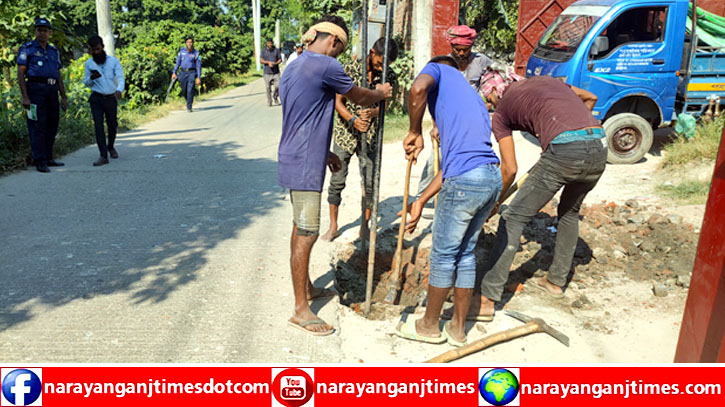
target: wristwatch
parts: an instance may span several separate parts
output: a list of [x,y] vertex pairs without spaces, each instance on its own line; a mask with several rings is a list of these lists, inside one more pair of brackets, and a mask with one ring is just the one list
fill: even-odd
[[355,120],[356,120],[359,118],[355,116],[352,116],[347,122],[348,127],[352,128],[354,125]]

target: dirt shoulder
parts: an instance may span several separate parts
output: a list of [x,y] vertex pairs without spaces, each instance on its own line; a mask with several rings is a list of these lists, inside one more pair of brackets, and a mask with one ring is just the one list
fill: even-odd
[[[522,239],[522,247],[515,261],[512,275],[520,280],[510,286],[503,307],[541,318],[571,338],[571,348],[566,347],[545,334],[537,334],[502,344],[462,359],[460,363],[507,362],[672,362],[679,331],[704,205],[679,206],[657,195],[655,188],[669,177],[659,169],[660,154],[655,147],[642,162],[627,166],[608,166],[601,180],[585,201],[590,219],[583,220],[574,276],[564,299],[551,299],[530,287],[529,276],[543,273],[555,237],[548,228],[555,225],[554,211],[543,212]],[[400,319],[421,317],[423,308],[374,304],[374,321],[363,318],[355,305],[354,290],[338,286],[348,294],[340,301],[354,306],[339,305],[338,312],[343,362],[421,362],[451,349],[449,345],[432,345],[403,340],[391,334]],[[379,223],[383,227],[378,244],[381,263],[389,262],[394,251],[398,225],[396,213],[401,208],[405,168],[402,146],[397,142],[385,145],[383,157]],[[358,165],[353,163],[340,210],[341,237],[327,246],[340,283],[340,276],[355,276],[365,276],[364,265],[349,259],[360,249],[357,239],[360,207]],[[405,237],[406,247],[413,247],[413,264],[406,270],[409,302],[425,297],[427,251],[431,245],[430,232],[431,220],[423,219],[416,233]],[[493,323],[468,324],[469,341],[521,324],[499,311]],[[536,162],[540,153],[540,146],[517,134],[515,140],[520,176]],[[491,219],[480,239],[477,255],[486,256],[486,246],[495,239],[495,220]],[[416,191],[423,159],[413,169],[410,191]],[[388,263],[380,266],[378,272],[383,277]],[[325,210],[322,223],[323,228],[327,226]],[[670,242],[671,236],[683,237]]]

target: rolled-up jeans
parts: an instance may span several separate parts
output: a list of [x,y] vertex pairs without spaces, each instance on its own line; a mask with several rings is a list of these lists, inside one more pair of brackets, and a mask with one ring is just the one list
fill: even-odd
[[430,258],[430,275],[429,284],[434,287],[448,288],[455,284],[457,288],[474,288],[476,273],[476,262],[474,251],[483,224],[488,217],[498,199],[502,186],[501,174],[495,163],[478,167],[460,175],[446,178],[439,193],[439,199],[435,211],[433,229],[433,245]]
[[561,287],[566,285],[578,238],[579,211],[586,194],[595,186],[605,169],[607,153],[600,140],[586,140],[560,144],[551,144],[531,170],[527,178],[500,219],[496,242],[490,255],[484,272],[477,276],[477,287],[480,280],[481,295],[493,301],[500,301],[520,239],[524,227],[552,198],[558,190],[563,189],[557,210],[558,220],[554,260],[548,271],[548,279],[551,283]]

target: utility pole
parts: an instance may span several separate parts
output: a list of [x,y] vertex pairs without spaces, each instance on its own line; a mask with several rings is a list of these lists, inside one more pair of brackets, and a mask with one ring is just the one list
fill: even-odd
[[97,17],[98,35],[103,39],[104,49],[107,54],[115,57],[115,42],[111,17],[110,4],[110,0],[96,0],[96,9]]
[[256,64],[256,70],[259,71],[261,70],[260,58],[261,54],[260,41],[261,34],[260,11],[260,0],[252,0],[253,21],[255,58]]
[[279,48],[281,47],[280,40],[280,21],[278,18],[275,23],[275,47]]

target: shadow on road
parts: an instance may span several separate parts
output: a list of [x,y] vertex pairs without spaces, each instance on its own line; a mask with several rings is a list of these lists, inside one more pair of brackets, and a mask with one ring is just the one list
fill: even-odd
[[[200,278],[200,272],[209,260],[208,253],[249,226],[252,220],[263,216],[284,203],[275,181],[277,162],[265,159],[240,159],[234,153],[241,147],[238,143],[211,144],[149,137],[158,133],[123,134],[118,147],[121,158],[96,169],[78,158],[67,160],[64,170],[42,175],[29,171],[0,179],[0,223],[5,241],[0,247],[0,331],[33,319],[40,310],[49,310],[80,300],[120,294],[135,304],[164,302],[181,287]],[[161,150],[167,158],[152,158]],[[108,318],[113,318],[113,310],[109,310]]]

